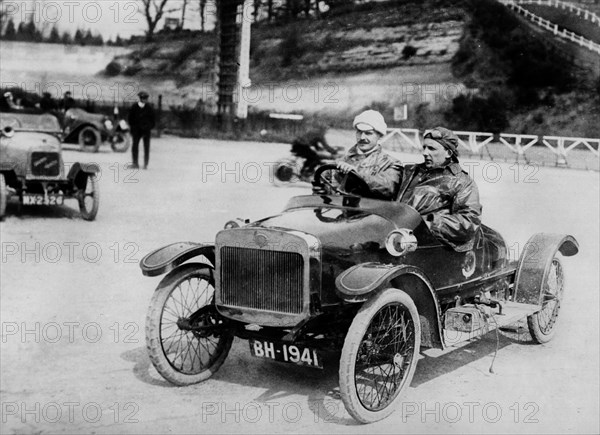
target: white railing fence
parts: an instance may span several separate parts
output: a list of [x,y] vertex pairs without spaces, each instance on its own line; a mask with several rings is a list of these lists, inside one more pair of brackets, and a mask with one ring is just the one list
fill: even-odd
[[[600,139],[538,135],[502,133],[496,136],[492,133],[486,132],[454,131],[459,139],[459,154],[471,157],[477,157],[488,160],[523,161],[528,164],[534,164],[579,169],[588,169],[600,171]],[[422,133],[417,129],[405,128],[395,129],[388,129],[388,131],[381,141],[383,147],[390,150],[415,153],[422,151]]]
[[501,2],[505,4],[509,2],[515,3],[521,5],[533,4],[538,5],[548,6],[567,10],[575,13],[575,14],[600,26],[600,17],[596,14],[590,11],[580,7],[574,4],[563,1],[557,0],[501,0]]
[[572,41],[583,47],[600,54],[600,45],[579,35],[564,29],[559,30],[558,25],[553,23],[534,14],[521,6],[515,0],[498,0],[503,4],[519,13],[537,25],[551,32],[556,36]]

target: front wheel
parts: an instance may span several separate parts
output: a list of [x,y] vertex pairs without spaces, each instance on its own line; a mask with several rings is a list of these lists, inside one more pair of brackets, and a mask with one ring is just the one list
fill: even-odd
[[535,342],[542,344],[551,340],[556,332],[556,326],[561,305],[564,293],[564,275],[562,265],[559,259],[555,257],[553,259],[542,288],[542,306],[541,310],[527,317],[528,326],[532,337]]
[[203,264],[195,263],[187,263],[170,272],[160,283],[151,300],[146,319],[146,343],[150,358],[154,366],[161,376],[176,385],[189,385],[201,382],[212,376],[222,365],[232,345],[233,335],[226,328],[214,305],[214,282],[210,269]]
[[78,200],[81,216],[85,220],[91,221],[94,220],[97,214],[99,206],[100,195],[97,176],[92,174],[87,177],[85,189],[79,191],[78,195]]
[[111,142],[111,147],[114,152],[125,153],[130,147],[132,142],[131,133],[124,131],[126,132],[120,132],[116,133]]
[[411,298],[401,290],[391,288],[385,290],[365,303],[360,309],[352,322],[344,343],[340,360],[339,375],[341,397],[347,410],[352,417],[363,423],[370,423],[383,419],[393,412],[403,390],[409,386],[415,372],[420,344],[420,324],[417,309]]

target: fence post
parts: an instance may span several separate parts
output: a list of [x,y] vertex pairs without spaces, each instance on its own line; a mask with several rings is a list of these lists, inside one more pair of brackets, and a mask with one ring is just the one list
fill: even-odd
[[157,117],[157,123],[156,121],[157,127],[157,137],[161,137],[162,123],[162,94],[159,94],[158,98]]
[[558,166],[564,166],[562,167],[568,166],[567,160],[566,157],[566,151],[564,147],[564,138],[560,138],[557,142],[557,150],[558,152],[556,164]]

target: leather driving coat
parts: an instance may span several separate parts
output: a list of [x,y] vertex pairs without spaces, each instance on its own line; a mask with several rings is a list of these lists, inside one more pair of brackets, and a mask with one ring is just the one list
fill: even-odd
[[477,185],[461,167],[457,162],[452,162],[442,167],[427,169],[423,164],[411,165],[406,165],[401,172],[400,184],[396,200],[410,205],[416,209],[426,221],[430,221],[430,229],[433,234],[459,252],[467,251],[473,248],[474,240],[481,223],[481,208]]
[[397,168],[400,162],[383,151],[379,143],[374,149],[366,153],[359,152],[357,145],[355,145],[349,149],[345,156],[339,159],[356,167],[356,171],[366,182],[371,190],[376,193],[379,197],[389,199],[393,196],[398,178],[399,172]]

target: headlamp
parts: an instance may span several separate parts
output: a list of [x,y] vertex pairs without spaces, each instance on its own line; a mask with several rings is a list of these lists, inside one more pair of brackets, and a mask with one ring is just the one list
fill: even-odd
[[392,255],[398,257],[416,250],[418,245],[416,238],[411,230],[402,228],[391,231],[386,238],[385,243],[386,250]]

